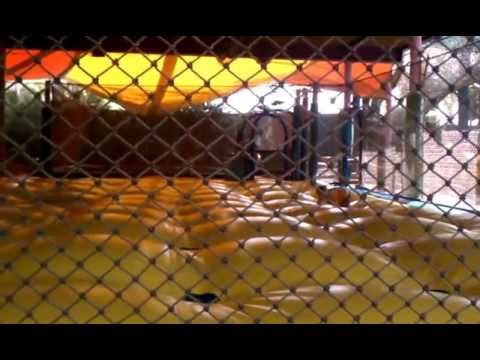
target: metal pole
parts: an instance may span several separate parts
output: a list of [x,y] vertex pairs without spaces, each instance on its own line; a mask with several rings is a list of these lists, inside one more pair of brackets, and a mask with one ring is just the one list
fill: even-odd
[[458,124],[460,131],[468,130],[469,121],[471,117],[470,112],[470,95],[469,86],[462,87],[464,88],[459,89],[457,94],[459,107],[458,114],[459,121]]
[[301,91],[297,91],[296,101],[293,112],[293,119],[292,124],[293,126],[294,138],[292,142],[292,160],[294,164],[294,171],[291,175],[291,180],[302,180],[303,177],[300,175],[301,165],[302,150],[301,141],[302,133],[301,128],[303,124],[303,118],[302,113],[303,111],[301,103]]
[[360,108],[358,119],[358,137],[359,141],[358,145],[359,149],[358,150],[358,158],[359,168],[358,181],[360,186],[362,185],[363,181],[363,161],[364,139],[364,132],[363,134],[364,127],[365,105],[365,98],[363,98],[361,103]]
[[[352,120],[351,128],[351,132],[352,132],[350,141],[351,145],[351,154],[352,160],[357,156],[358,146],[357,149],[354,145],[359,131],[358,127],[358,123],[360,116],[360,96],[354,95],[352,102],[352,109],[351,122]],[[358,176],[360,169],[359,163],[356,161],[356,168],[351,170],[352,172],[351,176],[353,177],[353,173],[355,173],[357,177],[356,181],[358,181]],[[353,160],[350,165],[353,166]]]
[[385,117],[386,125],[387,125],[384,130],[385,141],[386,143],[386,147],[388,147],[392,146],[393,140],[393,134],[391,121],[392,103],[391,88],[391,84],[389,83],[387,84],[386,85],[386,90],[388,93],[386,101],[386,113]]
[[52,140],[52,114],[51,110],[48,105],[51,105],[52,97],[52,85],[51,81],[45,81],[45,88],[44,99],[45,105],[42,109],[41,130],[41,147],[40,162],[43,163],[43,169],[46,173],[50,174],[52,169],[52,159],[49,158],[52,154],[52,147],[50,143]]
[[[386,104],[386,114],[385,116],[386,126],[384,130],[385,143],[385,151],[393,146],[393,135],[391,119],[392,106],[391,83],[387,83],[386,86],[387,95]],[[396,188],[395,179],[395,175],[397,170],[394,169],[393,172],[391,187],[391,191],[395,193],[395,186]]]
[[423,164],[420,160],[423,156],[423,110],[422,97],[420,92],[422,76],[421,56],[422,36],[415,36],[410,38],[410,55],[411,59],[410,74],[410,93],[407,98],[407,107],[404,139],[405,151],[404,173],[407,175],[409,183],[403,194],[409,197],[417,198],[421,195],[423,188]]
[[319,111],[318,106],[318,84],[314,84],[313,88],[311,108],[312,117],[312,121],[310,127],[310,141],[311,151],[309,161],[309,173],[312,181],[315,181],[318,168],[318,157],[317,153],[318,151],[317,147],[318,141],[318,126],[319,126],[318,122],[319,120],[318,115]]
[[341,120],[345,122],[342,127],[342,143],[343,153],[341,162],[340,177],[340,183],[344,185],[349,184],[351,177],[351,167],[350,160],[351,156],[352,140],[352,121],[350,111],[350,106],[352,98],[352,65],[350,62],[346,62],[344,66],[345,66],[345,75],[344,73],[345,81],[344,106],[346,118]]
[[391,140],[392,132],[390,126],[391,99],[391,88],[390,84],[386,84],[386,90],[388,94],[386,101],[386,113],[384,119],[383,137],[380,143],[381,148],[378,152],[377,161],[377,183],[379,189],[385,189],[386,181],[386,153],[391,144]]
[[309,160],[311,152],[309,148],[310,131],[310,127],[305,123],[312,120],[308,116],[308,107],[309,103],[308,98],[308,89],[303,89],[302,93],[303,99],[302,106],[303,108],[301,113],[306,115],[302,117],[302,125],[303,127],[301,133],[301,167],[300,165],[301,173],[300,175],[302,180],[308,178],[309,178]]
[[302,94],[303,99],[302,101],[302,105],[306,111],[307,110],[308,110],[309,101],[308,98],[308,91],[307,89],[303,89]]

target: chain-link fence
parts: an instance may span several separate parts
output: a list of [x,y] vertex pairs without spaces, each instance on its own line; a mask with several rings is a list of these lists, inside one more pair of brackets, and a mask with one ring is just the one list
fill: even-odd
[[476,210],[480,201],[479,162],[480,118],[480,37],[279,37],[82,37],[5,37],[0,50],[1,99],[0,258],[0,323],[479,323],[480,221]]

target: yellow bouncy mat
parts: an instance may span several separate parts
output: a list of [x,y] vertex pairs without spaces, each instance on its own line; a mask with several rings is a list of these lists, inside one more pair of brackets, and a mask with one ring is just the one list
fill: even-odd
[[479,248],[480,220],[470,212],[450,214],[425,208],[416,208],[343,189],[327,191],[306,182],[276,182],[270,179],[258,179],[242,184],[233,181],[180,178],[170,182],[160,177],[148,177],[133,181],[126,179],[74,179],[59,181],[29,177],[25,179],[1,179],[0,187],[0,323],[480,323]]

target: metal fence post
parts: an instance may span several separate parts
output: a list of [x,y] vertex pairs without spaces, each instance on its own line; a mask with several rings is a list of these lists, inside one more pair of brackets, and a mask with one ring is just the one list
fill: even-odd
[[294,164],[294,170],[291,176],[291,180],[301,180],[302,178],[300,172],[302,168],[301,166],[302,148],[302,140],[301,142],[302,133],[301,128],[303,124],[303,111],[301,103],[301,92],[297,91],[296,101],[293,112],[293,120],[292,122],[293,126],[294,138],[292,142],[292,155],[291,157]]
[[351,179],[351,165],[350,161],[351,157],[352,139],[352,121],[350,111],[350,106],[352,99],[352,64],[349,62],[345,62],[345,79],[344,108],[346,115],[346,119],[342,119],[343,122],[341,130],[341,135],[343,152],[342,156],[340,172],[340,183],[345,185],[349,183]]
[[315,181],[318,168],[318,148],[317,150],[319,125],[318,123],[319,119],[318,116],[319,112],[318,105],[318,85],[314,83],[313,90],[311,108],[312,117],[312,121],[310,127],[310,140],[311,152],[309,160],[309,173],[312,181]]
[[386,185],[386,160],[387,156],[386,154],[387,150],[391,145],[391,138],[392,134],[390,121],[391,103],[391,85],[386,83],[385,87],[388,94],[386,101],[386,113],[384,117],[383,132],[383,136],[380,144],[383,148],[379,150],[377,160],[377,181],[379,189],[385,189]]

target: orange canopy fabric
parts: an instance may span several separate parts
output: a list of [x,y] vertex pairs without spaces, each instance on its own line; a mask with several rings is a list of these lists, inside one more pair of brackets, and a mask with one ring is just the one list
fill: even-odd
[[72,68],[66,75],[67,80],[87,86],[91,90],[104,97],[117,99],[123,105],[133,111],[140,113],[154,112],[156,110],[172,111],[181,107],[187,103],[196,104],[201,104],[232,93],[244,87],[252,87],[263,84],[276,82],[293,74],[297,71],[297,62],[278,60],[273,60],[263,69],[254,59],[246,58],[235,59],[227,65],[222,64],[217,58],[209,56],[175,56],[110,53],[100,58],[90,55],[83,56],[78,65]]
[[[291,60],[272,60],[264,67],[251,58],[235,58],[226,66],[213,56],[177,56],[113,53],[108,53],[102,57],[86,55],[81,58],[79,64],[71,69],[66,75],[68,80],[81,84],[101,96],[116,99],[129,110],[140,113],[154,113],[158,111],[172,111],[186,104],[201,104],[233,93],[243,88],[282,81],[286,83],[298,85],[311,85],[316,82],[322,87],[345,88],[345,64],[340,62]],[[381,84],[390,81],[392,64],[384,63],[375,64],[353,63],[352,68],[352,85],[355,94],[366,97],[383,97],[387,95]]]
[[6,49],[5,72],[5,80],[9,81],[13,81],[19,78],[26,80],[48,79],[54,77],[60,77],[73,66],[73,60],[81,55],[79,52],[57,50],[55,51],[27,50],[25,49]]
[[[351,64],[351,80],[354,94],[364,97],[386,98],[388,94],[383,85],[387,84],[392,78],[392,71],[393,65],[390,63],[357,63]],[[316,82],[323,87],[327,87],[342,90],[346,87],[346,64],[341,62],[319,61],[312,61],[307,64],[302,71],[298,71],[287,79],[288,84],[301,85],[309,86]]]
[[[76,83],[103,97],[111,99],[131,111],[144,114],[175,110],[187,104],[199,104],[229,95],[243,88],[278,82],[281,81],[288,84],[309,86],[315,83],[321,87],[334,88],[342,91],[347,85],[345,78],[345,63],[332,61],[274,60],[263,66],[250,58],[237,58],[226,64],[220,62],[215,56],[190,56],[160,55],[133,53],[107,53],[103,56],[97,56],[75,52],[12,49],[7,51],[5,76],[7,80],[14,80],[18,77],[25,79],[45,79],[62,76],[71,82]],[[388,82],[392,75],[392,63],[352,63],[351,80],[354,93],[359,96],[385,98],[387,94],[382,85]]]

